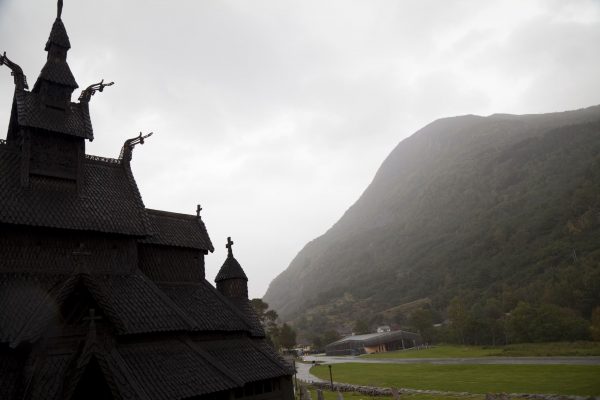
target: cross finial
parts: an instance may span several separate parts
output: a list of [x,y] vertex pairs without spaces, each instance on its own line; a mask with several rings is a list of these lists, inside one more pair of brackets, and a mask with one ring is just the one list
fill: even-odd
[[200,213],[202,210],[203,209],[199,203],[197,206],[196,213],[197,217],[200,217]]
[[102,317],[100,316],[96,316],[94,308],[90,308],[89,311],[89,315],[88,317],[84,317],[83,320],[91,321],[90,322],[90,328],[95,328],[95,321],[98,320],[102,319]]
[[232,255],[232,247],[234,243],[231,239],[231,237],[228,237],[227,240],[226,248],[228,249],[228,254],[231,255]]
[[63,0],[58,0],[57,5],[57,19],[60,19],[62,14],[63,4]]

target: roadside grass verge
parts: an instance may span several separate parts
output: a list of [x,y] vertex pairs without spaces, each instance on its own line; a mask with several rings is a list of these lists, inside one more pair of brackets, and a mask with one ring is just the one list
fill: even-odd
[[[491,392],[526,393],[546,393],[583,396],[600,395],[600,366],[574,365],[449,365],[427,364],[377,364],[343,363],[333,365],[333,379],[338,382],[379,387],[392,387],[475,393],[482,394]],[[310,372],[321,379],[329,380],[329,370],[326,364],[311,368]]]
[[495,356],[500,357],[534,357],[557,356],[600,356],[600,342],[577,341],[579,342],[572,342],[532,343],[514,344],[494,347],[492,346],[468,346],[442,345],[420,350],[412,349],[364,355],[360,357],[367,358],[462,358],[485,357]]
[[[460,396],[441,395],[431,394],[409,394],[403,393],[400,399],[407,400],[484,400],[484,395]],[[354,392],[344,392],[343,394],[344,400],[391,400],[392,396],[370,396]],[[325,390],[323,392],[325,400],[338,400],[336,392]],[[316,389],[308,389],[311,393],[311,398],[314,400],[318,399]]]

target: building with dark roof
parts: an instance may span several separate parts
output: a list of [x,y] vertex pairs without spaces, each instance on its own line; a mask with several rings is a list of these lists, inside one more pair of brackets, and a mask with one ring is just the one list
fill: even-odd
[[86,141],[94,138],[88,105],[93,94],[109,85],[102,82],[84,90],[76,103],[70,98],[78,86],[68,64],[69,38],[61,18],[62,4],[59,0],[58,13],[45,48],[49,57],[31,91],[21,68],[5,56],[0,56],[0,64],[10,67],[16,85],[6,140],[0,140],[0,399],[221,399],[292,400],[291,369],[266,341],[264,332],[248,300],[247,277],[232,252],[232,242],[228,239],[228,256],[217,277],[216,288],[205,279],[204,256],[215,250],[199,212],[193,215],[146,209],[130,167],[133,149],[146,138],[141,135],[125,142],[118,160],[85,154]]
[[406,349],[415,347],[422,344],[422,340],[419,334],[400,330],[395,331],[386,331],[374,333],[347,336],[339,340],[325,346],[325,351],[328,356],[369,354],[374,353]]

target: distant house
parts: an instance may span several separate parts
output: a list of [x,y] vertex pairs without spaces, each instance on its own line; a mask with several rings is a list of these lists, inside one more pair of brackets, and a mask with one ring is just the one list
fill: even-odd
[[415,347],[423,343],[419,334],[405,331],[399,330],[397,331],[390,331],[348,336],[325,346],[325,351],[328,356],[369,354],[374,353],[405,349]]
[[378,333],[390,332],[391,330],[390,326],[388,325],[382,325],[384,326],[379,326],[376,331]]

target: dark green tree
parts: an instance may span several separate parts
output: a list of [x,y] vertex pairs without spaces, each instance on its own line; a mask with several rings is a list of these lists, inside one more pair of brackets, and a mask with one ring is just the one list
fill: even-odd
[[419,333],[424,341],[428,343],[432,342],[434,334],[433,319],[433,315],[430,309],[421,308],[411,313],[409,323],[411,327]]
[[325,346],[336,341],[340,339],[341,337],[337,331],[333,330],[326,330],[323,334],[319,335],[313,335],[312,342],[315,350],[320,351],[324,350]]
[[277,320],[278,316],[277,312],[273,310],[269,310],[269,305],[260,298],[255,298],[251,300],[251,304],[260,321],[264,327],[267,327],[269,323],[273,323]]
[[276,342],[278,346],[286,349],[290,349],[294,347],[296,343],[296,333],[293,328],[286,323],[284,323],[278,331]]
[[502,311],[502,302],[495,298],[488,298],[483,307],[484,321],[488,336],[487,339],[487,343],[491,343],[493,345],[504,341],[504,323],[503,319],[504,315]]
[[469,315],[465,301],[462,297],[455,296],[452,300],[448,308],[448,316],[450,320],[450,328],[459,343],[465,344],[466,335],[466,331],[468,326],[469,320]]
[[577,314],[573,309],[563,308],[550,304],[543,304],[534,306],[526,302],[520,302],[517,306],[511,313],[507,321],[510,341],[513,342],[540,342],[569,340],[569,341],[585,339],[589,337],[589,322]]
[[259,317],[262,321],[262,316],[264,316],[264,314],[268,309],[268,304],[261,299],[259,298],[255,298],[250,300],[250,302],[255,312]]
[[366,321],[360,319],[356,321],[355,322],[353,329],[353,333],[358,335],[359,334],[364,334],[369,333],[370,329],[369,330],[369,326]]
[[600,305],[593,310],[591,320],[590,332],[592,340],[596,341],[600,341]]
[[269,310],[269,305],[260,298],[256,298],[251,300],[251,304],[261,323],[269,341],[275,345],[275,343],[279,334],[279,328],[277,325],[278,314],[273,310]]
[[396,311],[393,315],[391,321],[396,324],[401,325],[403,325],[407,323],[407,318],[405,314],[400,311]]
[[324,332],[323,337],[323,345],[327,345],[341,339],[341,335],[336,331],[334,330],[329,330]]
[[311,340],[312,344],[314,350],[319,351],[323,348],[325,344],[323,338],[323,336],[319,335],[314,335]]

